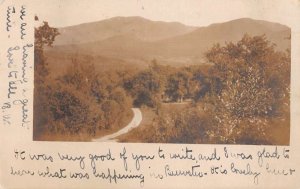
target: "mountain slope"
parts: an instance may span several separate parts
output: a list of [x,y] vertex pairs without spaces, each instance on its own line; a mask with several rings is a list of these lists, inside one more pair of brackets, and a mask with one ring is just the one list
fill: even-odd
[[156,43],[158,47],[159,46],[165,50],[160,50],[161,52],[166,51],[179,56],[186,55],[184,56],[201,55],[205,51],[209,49],[213,44],[218,43],[224,44],[226,42],[235,42],[241,39],[244,34],[248,34],[252,36],[265,34],[270,41],[277,44],[279,50],[284,50],[290,47],[290,41],[286,39],[290,34],[290,30],[288,27],[278,24],[264,21],[254,20],[247,18],[243,18],[241,19],[235,20],[224,23],[210,25],[210,26],[200,28],[187,34],[164,40]]
[[99,41],[107,39],[111,37],[118,36],[122,35],[133,36],[143,41],[152,41],[159,40],[184,34],[193,31],[195,27],[186,26],[182,24],[174,22],[170,22],[152,21],[145,19],[141,17],[115,17],[113,18],[97,22],[81,24],[76,26],[72,26],[63,28],[59,28],[60,35],[57,38],[54,44],[55,45],[81,44],[95,41]]

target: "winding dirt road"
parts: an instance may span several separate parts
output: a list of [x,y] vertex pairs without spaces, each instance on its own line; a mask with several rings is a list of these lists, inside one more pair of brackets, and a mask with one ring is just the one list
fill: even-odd
[[130,131],[130,130],[139,126],[142,120],[142,114],[139,108],[132,108],[132,110],[134,114],[134,116],[130,123],[126,126],[118,131],[112,134],[108,135],[95,139],[91,140],[97,142],[109,141],[113,142],[112,141],[116,142],[118,140],[115,138],[126,133]]

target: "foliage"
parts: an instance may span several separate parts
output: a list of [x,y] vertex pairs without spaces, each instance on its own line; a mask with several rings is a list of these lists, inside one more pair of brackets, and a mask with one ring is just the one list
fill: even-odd
[[56,84],[51,86],[57,86],[50,90],[49,99],[49,103],[53,122],[51,123],[50,128],[56,126],[59,121],[63,129],[55,131],[62,132],[66,131],[72,134],[79,134],[79,132],[86,132],[94,135],[99,130],[110,129],[118,125],[120,121],[130,109],[130,99],[122,88],[118,87],[118,85],[114,86],[110,84],[115,82],[112,82],[100,79],[104,77],[104,76],[97,75],[93,64],[87,62],[84,64],[78,64],[76,59],[73,60],[73,66],[69,68],[67,73],[57,80]]
[[[212,77],[218,78],[221,83],[221,90],[214,93],[208,98],[208,104],[213,104],[208,109],[215,122],[215,126],[209,135],[214,139],[223,143],[236,143],[241,136],[248,135],[244,131],[252,130],[259,140],[265,137],[265,132],[269,116],[274,116],[274,110],[280,105],[280,97],[276,96],[275,89],[269,84],[275,81],[284,84],[287,78],[283,78],[279,75],[269,74],[270,70],[278,65],[285,67],[290,67],[287,61],[282,61],[286,55],[275,51],[274,46],[267,40],[265,36],[258,36],[252,37],[245,35],[242,40],[238,41],[236,44],[232,43],[228,43],[223,48],[219,45],[214,46],[207,54],[208,60],[214,64],[213,70],[214,76]],[[279,91],[285,91],[285,88],[280,88]],[[279,61],[273,58],[280,57]]]
[[179,71],[169,76],[168,80],[165,93],[170,97],[172,101],[177,101],[182,102],[183,100],[183,98],[188,97],[190,88],[190,77],[191,77],[188,72],[183,71]]
[[161,90],[161,86],[160,79],[157,73],[151,70],[146,70],[140,72],[132,77],[130,80],[125,83],[125,87],[128,92],[133,96],[134,100],[134,105],[140,107],[144,105],[151,107],[156,107],[159,102],[159,94]]
[[210,124],[211,126],[209,117],[205,116],[201,110],[196,107],[188,107],[187,109],[168,112],[157,117],[153,122],[152,126],[147,128],[143,133],[147,133],[142,136],[144,141],[148,142],[171,143],[205,143],[208,139],[207,133],[209,130]]
[[51,46],[55,40],[56,36],[59,35],[58,29],[49,26],[48,22],[43,22],[43,25],[38,27],[39,28],[35,28],[35,50],[38,51],[43,51],[44,46]]
[[[57,29],[49,26],[47,22],[44,22],[42,26],[35,28],[34,55],[34,96],[35,94],[34,103],[34,110],[35,114],[34,119],[34,137],[38,137],[36,136],[45,131],[41,126],[46,124],[48,120],[47,115],[48,113],[46,108],[47,106],[46,101],[47,103],[46,89],[47,91],[46,78],[49,73],[46,62],[43,51],[44,51],[44,46],[51,46],[55,39],[59,34]],[[36,116],[37,112],[39,112],[39,116]]]
[[35,132],[34,137],[37,138],[43,133],[47,133],[52,135],[56,134],[73,135],[79,135],[83,133],[87,133],[92,136],[96,134],[98,130],[109,129],[119,126],[124,118],[131,110],[131,99],[122,87],[122,77],[117,73],[113,72],[109,72],[99,75],[89,57],[84,60],[79,62],[76,55],[72,56],[72,65],[70,65],[64,75],[57,78],[55,80],[47,77],[49,72],[46,59],[44,56],[44,46],[51,46],[59,33],[57,29],[49,26],[46,21],[42,26],[35,28],[35,106],[34,104],[35,120],[34,124]]

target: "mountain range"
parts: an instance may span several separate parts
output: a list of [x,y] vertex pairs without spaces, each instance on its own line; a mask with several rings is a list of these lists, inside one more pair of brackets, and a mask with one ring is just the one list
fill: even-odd
[[224,44],[227,42],[235,42],[239,40],[246,34],[252,36],[265,34],[269,41],[276,44],[276,50],[284,50],[292,48],[290,39],[291,33],[291,29],[284,25],[277,23],[247,18],[242,18],[222,23],[213,24],[205,27],[188,26],[177,22],[171,22],[153,21],[140,17],[116,17],[105,20],[61,28],[59,28],[60,35],[56,39],[52,48],[46,50],[50,57],[63,57],[56,54],[82,54],[107,60],[114,60],[114,65],[119,59],[122,64],[130,63],[134,63],[138,65],[147,65],[151,60],[156,59],[158,63],[176,66],[205,63],[204,53],[216,43]]

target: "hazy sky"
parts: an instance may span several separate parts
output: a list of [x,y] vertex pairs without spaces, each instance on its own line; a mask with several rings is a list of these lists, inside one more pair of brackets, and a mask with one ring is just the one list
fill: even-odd
[[294,15],[296,9],[299,9],[299,4],[295,1],[291,0],[291,3],[286,3],[286,0],[45,0],[41,1],[31,1],[31,4],[34,4],[34,10],[40,19],[48,21],[52,26],[59,27],[74,25],[87,22],[97,21],[117,16],[141,16],[150,20],[169,21],[173,21],[180,22],[187,25],[204,26],[214,23],[218,23],[244,17],[272,21],[287,25],[291,25],[299,15]]

